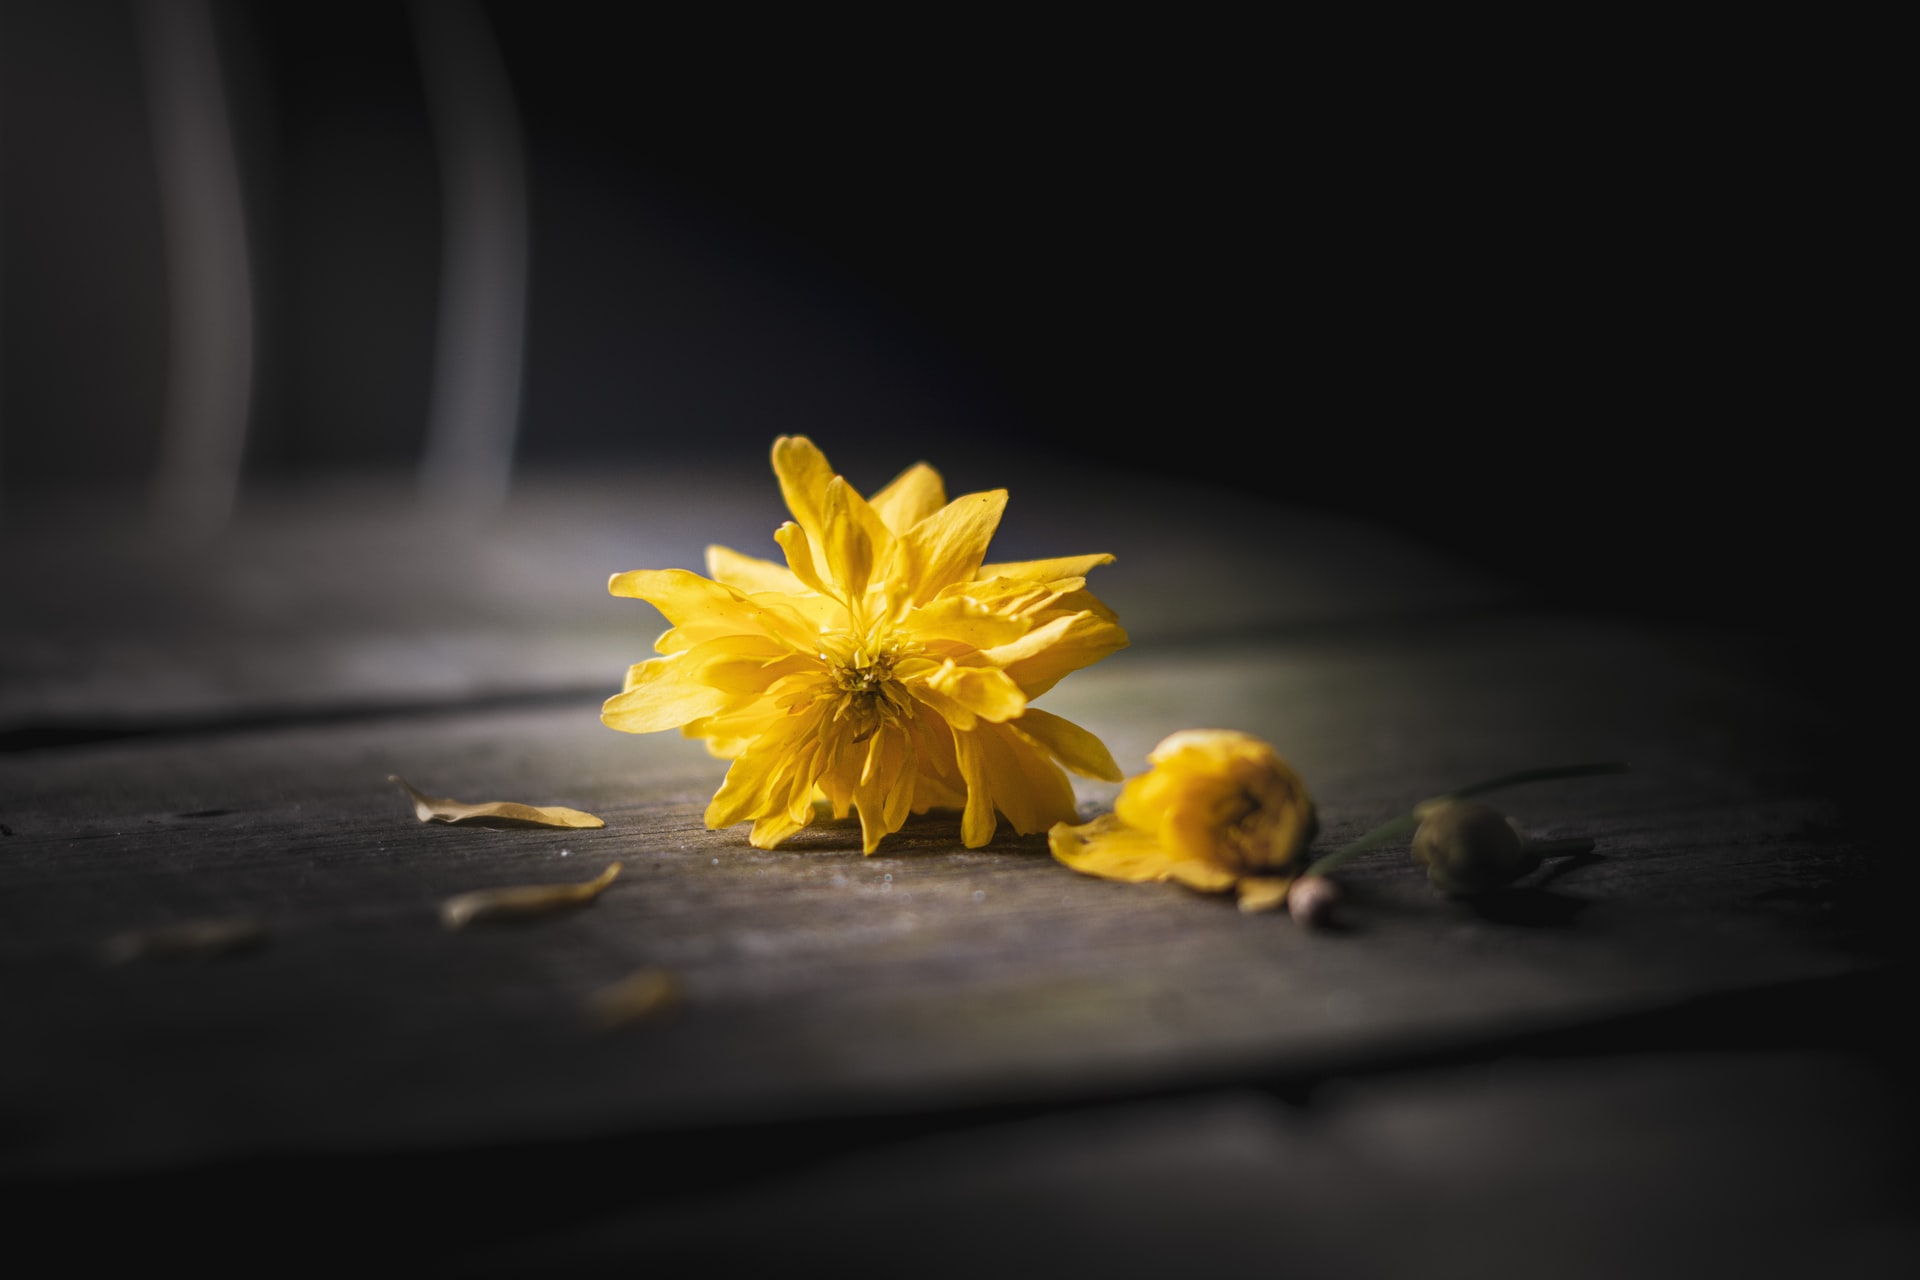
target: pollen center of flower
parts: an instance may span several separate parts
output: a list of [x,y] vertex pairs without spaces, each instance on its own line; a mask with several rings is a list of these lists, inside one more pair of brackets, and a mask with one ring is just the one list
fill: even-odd
[[848,662],[833,664],[832,675],[840,694],[833,716],[834,721],[845,720],[854,731],[853,743],[864,742],[885,725],[898,723],[907,706],[904,690],[893,678],[894,655],[887,652],[870,653],[857,650]]
[[1289,860],[1293,851],[1288,815],[1282,807],[1263,802],[1263,797],[1243,786],[1228,805],[1216,830],[1217,853],[1223,866],[1245,874],[1277,867]]

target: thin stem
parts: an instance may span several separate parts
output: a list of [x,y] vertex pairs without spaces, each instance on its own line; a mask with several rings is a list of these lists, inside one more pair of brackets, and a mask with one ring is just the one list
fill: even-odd
[[1624,773],[1630,770],[1626,762],[1601,762],[1531,769],[1508,773],[1446,794],[1443,798],[1460,799],[1523,783],[1587,776]]
[[[1461,799],[1524,783],[1629,772],[1629,765],[1624,762],[1597,762],[1523,770],[1504,774],[1445,793],[1433,799]],[[1327,875],[1360,853],[1412,832],[1418,827],[1420,820],[1417,809],[1388,821],[1312,863],[1305,872],[1305,876]]]

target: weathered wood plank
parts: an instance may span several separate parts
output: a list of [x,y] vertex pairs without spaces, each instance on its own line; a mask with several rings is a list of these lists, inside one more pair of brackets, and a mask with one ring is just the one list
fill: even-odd
[[[722,767],[678,736],[626,737],[600,727],[593,704],[99,745],[0,757],[11,835],[0,844],[0,958],[9,992],[0,1079],[8,1173],[155,1167],[249,1151],[371,1150],[1092,1096],[1387,1058],[1868,964],[1822,909],[1856,861],[1818,788],[1819,720],[1741,647],[1623,627],[1505,617],[1319,640],[1188,649],[1140,646],[1060,685],[1045,704],[1099,731],[1130,771],[1165,731],[1199,724],[1246,728],[1279,744],[1316,790],[1329,848],[1435,791],[1515,767],[1597,757],[1633,760],[1635,773],[1515,791],[1510,808],[1544,833],[1592,835],[1599,857],[1558,867],[1478,909],[1439,897],[1394,848],[1355,862],[1350,931],[1315,933],[1176,888],[1097,882],[1054,864],[1036,836],[963,851],[951,818],[917,820],[878,856],[861,858],[853,824],[826,824],[769,853],[699,821]],[[618,857],[627,870],[588,910],[518,929],[447,933],[433,911],[447,893],[546,878],[584,879]],[[100,966],[97,942],[125,928],[238,912],[273,924],[269,946],[218,964]],[[418,824],[389,772],[441,794],[577,806],[607,818],[602,831],[503,831]],[[675,1016],[607,1036],[583,1016],[594,991],[650,965],[678,974],[686,999]],[[1109,802],[1110,785],[1082,785],[1088,810]]]

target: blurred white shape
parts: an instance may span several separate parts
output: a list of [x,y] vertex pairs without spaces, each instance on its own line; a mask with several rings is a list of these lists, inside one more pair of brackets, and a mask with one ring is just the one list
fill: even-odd
[[155,519],[167,535],[198,541],[225,526],[235,501],[250,412],[254,321],[246,222],[216,34],[206,0],[142,0],[133,7],[141,42],[157,162],[169,296],[169,348],[166,402],[154,491]]
[[520,409],[527,271],[527,201],[521,132],[508,72],[483,12],[463,0],[416,0],[412,7],[441,176],[443,248],[435,372],[421,479],[424,495],[441,513],[468,522],[496,514],[509,488]]

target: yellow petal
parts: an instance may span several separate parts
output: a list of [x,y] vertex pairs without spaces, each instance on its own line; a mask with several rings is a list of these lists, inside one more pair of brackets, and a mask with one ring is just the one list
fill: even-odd
[[716,543],[706,548],[706,561],[709,578],[749,595],[758,592],[771,592],[794,594],[805,592],[808,588],[788,567],[763,559],[746,555]]
[[101,946],[100,957],[105,963],[116,964],[137,960],[210,959],[255,949],[269,940],[273,931],[263,920],[247,916],[196,918],[146,929],[131,930],[110,936]]
[[1162,818],[1172,805],[1181,788],[1188,783],[1174,774],[1155,768],[1127,779],[1115,801],[1114,812],[1124,821],[1137,829],[1157,832]]
[[775,540],[784,550],[790,571],[803,586],[816,592],[838,599],[841,595],[840,591],[823,576],[816,560],[814,540],[794,521],[786,521],[775,532]]
[[609,582],[610,594],[644,600],[660,611],[685,640],[694,643],[736,633],[769,635],[801,653],[815,650],[815,635],[802,618],[775,595],[765,594],[751,598],[735,589],[681,569],[635,570],[612,575]]
[[966,789],[967,796],[962,816],[962,843],[969,848],[981,848],[991,841],[997,824],[993,795],[977,734],[970,732],[955,733],[956,757]]
[[963,594],[1005,614],[1031,619],[1037,625],[1067,615],[1084,612],[1110,623],[1118,620],[1115,612],[1085,588],[1085,579],[1074,577],[1035,582],[1006,576],[949,586],[944,592]]
[[501,920],[520,920],[576,908],[594,900],[620,872],[622,864],[616,860],[598,876],[588,882],[513,886],[462,893],[446,900],[441,905],[442,922],[449,928],[461,928],[470,923]]
[[1197,891],[1213,893],[1225,892],[1233,888],[1236,882],[1234,874],[1209,862],[1179,857],[1176,851],[1168,850],[1169,856],[1174,859],[1169,866],[1168,878]]
[[1139,883],[1164,881],[1170,876],[1172,861],[1161,849],[1151,834],[1127,826],[1110,813],[1081,825],[1060,822],[1048,830],[1049,847],[1057,860],[1079,872],[1108,879]]
[[947,503],[942,479],[939,473],[925,463],[916,463],[871,497],[870,503],[889,529],[897,535],[905,532],[927,516],[938,510]]
[[902,634],[927,644],[946,641],[976,649],[988,649],[1015,641],[1034,628],[1031,621],[1009,616],[971,598],[957,595],[940,598],[910,612],[902,619],[899,629]]
[[818,708],[776,719],[745,753],[735,758],[719,791],[713,797],[704,816],[710,829],[721,829],[749,819],[758,819],[788,808],[796,758],[819,733],[822,715]]
[[882,839],[900,826],[909,810],[913,788],[911,776],[902,777],[905,760],[905,734],[890,728],[877,733],[869,741],[855,797],[862,828],[864,854],[876,852]]
[[1123,773],[1106,747],[1096,736],[1078,725],[1040,709],[1028,707],[1018,719],[1010,722],[1013,729],[1030,737],[1054,755],[1068,769],[1081,776],[1107,781],[1122,781]]
[[646,733],[681,727],[691,721],[714,714],[726,708],[735,697],[722,688],[704,682],[700,664],[690,656],[696,651],[690,651],[651,659],[630,670],[626,689],[604,701],[600,719],[609,727],[623,732]]
[[827,487],[834,477],[834,473],[824,454],[808,438],[801,436],[777,438],[772,448],[772,464],[786,505],[800,528],[817,547],[824,546],[825,523],[823,509]]
[[1087,612],[1108,623],[1116,623],[1118,614],[1091,592],[1084,589],[1084,580],[1063,579],[1047,584],[1052,588],[1057,589],[1058,593],[1047,605],[1048,618],[1060,613]]
[[1056,618],[1019,639],[982,652],[982,658],[1004,669],[1030,698],[1038,698],[1068,673],[1097,661],[1128,645],[1127,632],[1111,622],[1085,612]]
[[907,734],[889,730],[883,732],[882,737],[896,736],[899,745],[889,744],[885,767],[876,780],[883,796],[882,824],[888,833],[899,830],[914,806],[919,790],[919,761],[913,750],[912,739]]
[[1016,683],[1004,672],[994,667],[957,665],[948,661],[925,677],[923,682],[979,718],[995,722],[1013,719],[1026,709],[1027,698]]
[[749,843],[756,848],[766,850],[773,849],[809,824],[795,818],[785,812],[768,815],[756,820],[749,835]]
[[1091,568],[1115,562],[1112,554],[1100,553],[1088,555],[1016,562],[1006,562],[981,565],[976,576],[983,579],[1002,577],[1030,581],[1050,581],[1068,578],[1083,578]]
[[1238,882],[1238,904],[1241,911],[1250,913],[1270,911],[1285,905],[1293,881],[1292,877],[1263,877],[1242,877]]
[[901,555],[894,589],[918,604],[931,599],[945,586],[975,579],[987,548],[1003,514],[1008,497],[1005,489],[964,495],[922,520],[900,539]]
[[1077,808],[1070,780],[1042,749],[1017,732],[1013,725],[982,723],[969,737],[977,747],[979,761],[996,809],[1020,835],[1040,832],[1073,817]]
[[672,970],[649,966],[595,992],[587,1001],[587,1013],[597,1026],[609,1030],[666,1015],[679,1008],[683,998],[680,980]]
[[388,779],[403,788],[413,801],[416,815],[420,821],[445,823],[478,822],[509,826],[532,826],[570,828],[601,828],[606,824],[599,817],[579,810],[560,806],[534,806],[512,802],[490,802],[474,804],[423,794],[398,775],[390,775]]
[[906,730],[911,741],[915,772],[912,811],[921,814],[933,808],[960,810],[966,803],[965,785],[959,770],[952,722],[936,713],[915,715],[906,721]]
[[723,654],[701,665],[699,677],[703,683],[735,696],[746,697],[764,693],[785,676],[821,672],[821,665],[817,659],[792,653],[786,653],[772,659],[756,654]]
[[776,780],[774,799],[778,802],[784,798],[785,812],[798,826],[805,826],[813,820],[816,784],[825,750],[825,743],[817,736],[789,756],[785,767]]
[[836,476],[829,483],[822,510],[826,526],[821,541],[829,577],[851,609],[865,596],[877,559],[891,552],[892,536],[864,500],[842,477]]

